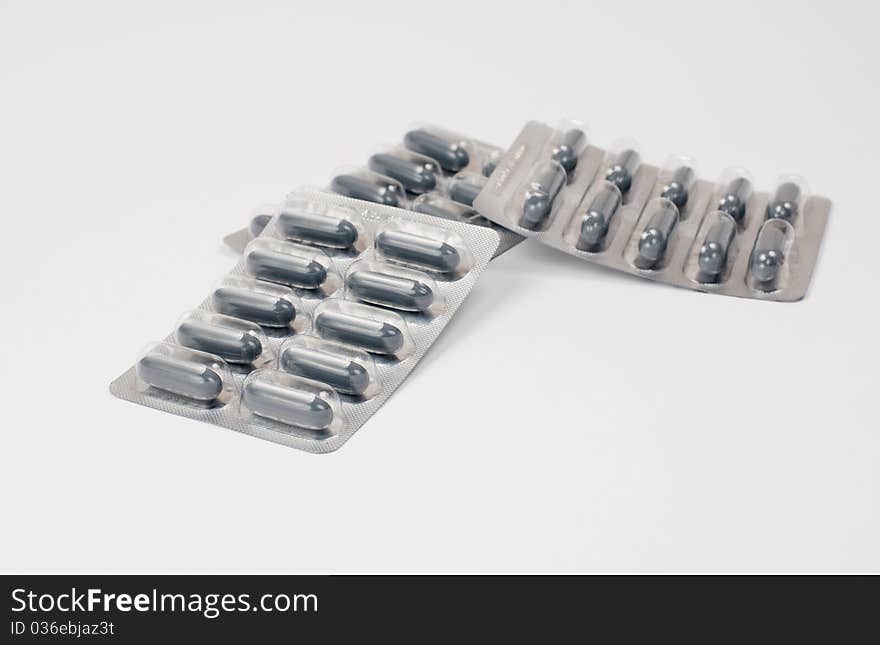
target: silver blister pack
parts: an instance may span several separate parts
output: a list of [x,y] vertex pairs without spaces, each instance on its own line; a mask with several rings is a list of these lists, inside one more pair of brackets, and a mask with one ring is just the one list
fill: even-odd
[[503,156],[474,204],[481,214],[504,227],[585,260],[656,281],[703,292],[776,301],[797,301],[805,296],[818,256],[832,204],[828,198],[809,194],[805,182],[797,176],[782,176],[770,193],[754,191],[751,177],[744,169],[727,169],[717,183],[699,179],[693,159],[674,155],[661,168],[643,163],[637,144],[624,139],[606,150],[589,144],[584,130],[576,123],[554,128],[538,122],[529,122]]
[[[500,255],[522,241],[523,237],[484,218],[474,209],[473,201],[483,188],[501,156],[502,149],[436,126],[417,125],[406,132],[402,144],[385,146],[370,156],[365,167],[343,167],[335,171],[326,190],[349,197],[383,205],[409,209],[444,219],[491,227],[499,233],[500,243],[495,255]],[[223,238],[226,244],[238,252],[257,234],[277,209],[277,204],[266,204],[254,211],[248,227]]]
[[324,453],[338,449],[366,422],[400,385],[432,345],[467,296],[498,246],[499,238],[493,229],[461,222],[441,222],[428,215],[311,190],[293,192],[259,234],[247,244],[240,262],[195,310],[184,315],[166,338],[147,347],[134,365],[111,384],[110,391],[119,398],[311,452]]

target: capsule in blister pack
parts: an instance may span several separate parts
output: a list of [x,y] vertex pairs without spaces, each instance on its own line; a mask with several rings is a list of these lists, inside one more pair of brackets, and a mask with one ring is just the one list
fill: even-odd
[[402,207],[406,205],[406,196],[403,186],[397,181],[391,178],[369,170],[353,168],[338,171],[331,181],[330,190],[338,194],[361,200],[389,206]]
[[434,193],[421,195],[415,199],[411,205],[411,210],[443,219],[457,221],[472,222],[476,219],[483,219],[473,207],[468,206]]
[[196,309],[179,320],[172,333],[111,384],[111,391],[121,398],[312,452],[331,452],[347,441],[395,391],[431,346],[468,294],[499,244],[499,235],[490,227],[467,224],[316,191],[300,190],[292,194],[248,247],[238,264]]
[[779,179],[768,203],[766,213],[767,219],[781,219],[793,224],[801,209],[801,204],[808,193],[805,181],[800,176],[790,175]]
[[482,175],[487,178],[491,176],[502,156],[502,152],[499,150],[492,150],[487,156],[485,160],[482,164],[481,171]]
[[420,127],[408,131],[404,137],[404,146],[408,149],[436,160],[446,172],[456,173],[466,168],[471,161],[467,143],[465,139],[444,131],[438,128],[426,127]]
[[601,175],[603,179],[615,185],[619,190],[624,198],[630,189],[637,170],[642,162],[638,143],[631,139],[621,139],[614,143],[608,153]]
[[540,230],[546,227],[553,208],[554,201],[566,180],[566,174],[564,169],[557,161],[547,161],[541,163],[534,169],[523,190],[522,209],[519,225],[529,230]]
[[225,315],[242,319],[255,323],[266,329],[275,330],[300,330],[307,324],[307,316],[304,312],[300,298],[288,287],[241,276],[233,275],[225,278],[216,286],[211,295],[211,303],[215,311]]
[[218,356],[228,363],[252,366],[258,366],[272,360],[273,354],[267,336],[260,326],[252,322],[218,313],[197,310],[188,313],[179,321],[175,329],[174,338],[179,345]]
[[786,219],[775,217],[766,221],[762,224],[751,255],[749,267],[749,283],[752,288],[767,292],[775,291],[784,287],[788,283],[789,263],[789,256],[792,246],[794,235],[794,230],[792,226]]
[[547,180],[535,181],[536,168],[542,169],[568,131],[529,121],[502,158],[473,205],[482,216],[517,233],[585,260],[645,278],[704,292],[777,301],[795,301],[805,297],[832,207],[828,198],[809,194],[802,179],[785,175],[770,193],[758,193],[749,174],[741,169],[728,170],[714,183],[699,178],[694,161],[690,157],[673,156],[661,168],[644,162],[636,144],[619,140],[608,152],[587,143],[574,170],[574,178],[554,192],[546,189]]
[[577,166],[579,157],[587,145],[587,135],[581,124],[567,126],[565,129],[560,129],[558,133],[551,141],[550,159],[560,164],[565,171],[567,176],[571,177]]
[[360,216],[355,209],[345,206],[323,204],[294,196],[283,205],[276,221],[279,232],[287,239],[323,247],[340,250],[356,254],[363,250],[367,244],[365,229]]
[[640,231],[636,247],[636,252],[632,262],[638,268],[644,270],[656,270],[664,267],[670,253],[674,230],[679,221],[679,210],[673,202],[666,198],[660,197],[649,203],[642,218],[644,225]]
[[320,250],[281,240],[257,238],[246,247],[244,254],[244,261],[248,273],[258,279],[269,282],[276,283],[309,291],[314,290],[326,295],[333,293],[339,287],[341,280],[339,274],[329,256]]
[[263,230],[270,220],[280,212],[280,205],[276,204],[264,204],[253,211],[252,216],[249,222],[248,229],[250,236],[254,238],[260,235]]
[[695,282],[706,285],[724,283],[727,279],[731,268],[736,259],[738,246],[735,242],[737,234],[737,222],[729,213],[721,210],[716,210],[709,213],[704,217],[687,261],[685,272],[688,277]]
[[380,226],[375,235],[374,243],[377,257],[386,261],[432,272],[448,280],[454,280],[467,273],[473,266],[473,258],[460,236],[452,231],[435,226],[395,221]]
[[750,174],[745,169],[733,168],[725,171],[718,183],[719,187],[715,196],[715,206],[717,210],[725,213],[732,217],[739,227],[744,226],[747,209],[753,190],[753,182]]
[[242,418],[260,424],[268,423],[272,428],[287,432],[299,430],[321,434],[335,434],[343,424],[338,394],[331,388],[321,383],[275,370],[259,369],[248,375],[243,382],[240,405]]
[[314,325],[316,333],[322,338],[347,344],[377,355],[392,357],[401,361],[413,352],[413,342],[406,322],[399,314],[373,306],[342,300],[329,300],[319,305],[315,312]]
[[442,170],[437,162],[432,158],[406,149],[402,147],[395,147],[372,155],[368,161],[369,169],[381,175],[389,177],[397,181],[408,193],[421,194],[438,189],[442,176]]
[[428,274],[385,262],[363,260],[355,263],[348,270],[345,277],[346,293],[350,299],[401,311],[417,312],[429,316],[437,315],[443,308],[443,298],[434,279]]
[[667,159],[657,178],[655,195],[672,203],[678,211],[680,221],[687,219],[692,209],[691,194],[697,179],[696,162],[690,157],[683,155],[673,155]]
[[377,394],[382,386],[375,361],[369,353],[344,344],[307,336],[297,336],[285,342],[281,349],[279,357],[279,368],[294,375],[328,384],[341,394],[368,400]]
[[136,374],[138,390],[151,397],[162,400],[172,400],[182,405],[204,408],[218,407],[227,404],[234,394],[235,386],[229,367],[221,358],[215,355],[163,342],[152,344],[141,354],[134,369]]
[[463,172],[456,175],[448,181],[446,191],[450,199],[461,204],[473,207],[473,202],[485,185],[487,180],[483,175],[467,172]]
[[569,242],[575,246],[578,250],[588,252],[598,252],[606,248],[610,237],[609,233],[614,216],[620,208],[622,201],[622,195],[617,185],[609,181],[602,180],[587,198],[585,208],[574,216],[568,235]]

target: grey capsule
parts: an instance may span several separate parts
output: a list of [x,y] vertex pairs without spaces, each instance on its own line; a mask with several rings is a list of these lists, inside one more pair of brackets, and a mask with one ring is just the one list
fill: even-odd
[[287,372],[306,378],[324,383],[342,393],[360,396],[367,390],[370,384],[370,374],[366,367],[359,362],[349,357],[338,355],[330,352],[299,346],[290,346],[283,351],[279,359],[280,367]]
[[334,414],[332,406],[326,401],[313,393],[261,380],[248,379],[242,388],[242,402],[250,411],[259,416],[290,425],[317,431],[329,429],[333,422]]
[[767,208],[767,218],[772,219],[776,218],[791,221],[795,218],[799,211],[798,203],[801,197],[801,190],[797,183],[791,182],[784,182],[778,186]]
[[566,178],[565,172],[561,165],[555,162],[549,162],[539,165],[536,169],[530,182],[530,186],[526,191],[523,203],[523,209],[519,225],[530,230],[539,230],[544,226],[546,218],[550,215],[554,201],[565,182]]
[[407,311],[424,311],[430,308],[434,300],[434,293],[430,286],[418,280],[367,270],[357,270],[350,273],[347,278],[347,285],[353,295],[360,300]]
[[456,177],[449,183],[448,192],[450,198],[456,202],[469,206],[473,206],[474,201],[480,193],[486,183],[485,178],[476,175],[471,177]]
[[775,283],[785,262],[785,252],[786,232],[782,227],[773,225],[772,220],[764,223],[758,236],[750,262],[751,273],[755,280],[770,287]]
[[698,255],[698,264],[701,275],[709,281],[715,281],[719,275],[723,273],[727,263],[729,247],[734,238],[736,231],[736,225],[734,220],[728,217],[720,216],[716,222],[709,228]]
[[286,238],[299,240],[323,246],[342,249],[352,248],[358,239],[358,230],[352,222],[346,219],[323,214],[309,212],[296,209],[284,209],[278,217],[278,229]]
[[481,171],[483,176],[487,178],[491,176],[500,160],[500,156],[495,156],[493,155],[486,160],[483,165]]
[[175,332],[175,338],[180,345],[219,356],[229,363],[248,364],[258,359],[263,351],[262,343],[258,337],[243,330],[224,326],[213,322],[191,318],[181,322]]
[[264,213],[262,214],[257,214],[250,220],[248,228],[250,234],[253,238],[259,236],[271,220],[274,215]]
[[139,379],[150,386],[198,401],[208,402],[216,400],[223,391],[223,380],[217,372],[202,363],[190,361],[156,353],[144,355],[137,363],[136,370]]
[[257,278],[271,282],[300,287],[306,289],[317,289],[327,280],[327,268],[315,259],[298,255],[276,251],[264,248],[253,248],[246,254],[245,261],[248,272]]
[[578,156],[582,150],[586,142],[586,135],[581,129],[572,129],[565,132],[562,136],[560,141],[553,149],[550,157],[561,165],[569,175],[576,167],[578,160]]
[[468,152],[457,142],[451,141],[422,129],[416,129],[406,133],[404,140],[404,146],[410,150],[427,156],[437,161],[443,169],[449,172],[457,172],[465,168],[470,161]]
[[736,177],[727,184],[722,195],[719,199],[718,206],[718,210],[727,213],[739,223],[745,215],[747,203],[752,192],[752,185],[749,179],[745,177]]
[[665,255],[671,234],[678,221],[679,215],[678,211],[674,204],[669,201],[664,200],[656,204],[647,225],[641,234],[638,244],[638,254],[636,263],[639,268],[648,269],[655,268],[662,260]]
[[579,237],[576,245],[579,250],[588,251],[593,251],[599,248],[608,231],[610,221],[620,205],[621,199],[621,194],[618,188],[611,182],[604,182],[593,196],[586,213],[582,218]]
[[605,174],[605,179],[615,184],[622,193],[626,193],[630,189],[634,175],[640,163],[640,156],[637,151],[630,149],[626,149],[619,152],[612,158]]
[[324,338],[357,346],[373,353],[391,355],[399,351],[404,346],[404,335],[398,327],[387,322],[336,311],[325,311],[318,314],[315,319],[315,329]]
[[333,178],[331,182],[331,191],[352,198],[395,207],[400,206],[404,197],[400,185],[392,181],[385,180],[380,177],[366,177],[353,174],[342,174]]
[[679,210],[683,209],[688,200],[690,187],[696,179],[696,175],[693,169],[687,166],[680,166],[673,171],[669,180],[664,185],[661,190],[660,196],[671,201]]
[[430,195],[430,199],[417,200],[410,208],[414,211],[449,220],[467,222],[478,216],[477,211],[472,208],[460,203],[440,197]]
[[456,271],[461,264],[462,258],[461,254],[456,247],[444,241],[403,231],[387,230],[379,233],[375,239],[375,247],[388,258],[403,263],[421,267],[425,267],[443,273],[451,273]]
[[407,191],[417,194],[421,194],[435,189],[437,184],[437,178],[441,173],[439,166],[436,162],[430,159],[419,160],[412,158],[403,158],[391,153],[381,153],[371,156],[368,162],[369,169],[397,180]]
[[216,288],[212,295],[212,302],[215,310],[223,314],[253,322],[266,327],[274,327],[281,328],[291,326],[297,314],[294,305],[286,299],[275,295],[264,293],[241,287],[226,286]]

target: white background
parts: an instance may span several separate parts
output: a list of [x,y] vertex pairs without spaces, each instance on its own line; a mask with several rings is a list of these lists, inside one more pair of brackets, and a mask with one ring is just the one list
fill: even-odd
[[[0,209],[4,230],[0,395],[2,408],[0,571],[529,572],[880,571],[878,392],[878,179],[880,78],[875,3],[556,3],[379,3],[8,2],[0,1]],[[655,164],[676,151],[697,157],[703,177],[714,179],[726,165],[746,165],[764,190],[783,172],[799,172],[836,204],[810,294],[801,304],[777,304],[696,294],[613,273],[527,241],[494,263],[425,360],[383,409],[339,453],[311,455],[114,399],[107,389],[147,342],[165,335],[182,312],[196,305],[236,258],[220,244],[223,235],[244,225],[251,208],[304,184],[324,184],[338,165],[362,163],[379,145],[399,140],[412,122],[433,122],[506,146],[530,117],[555,123],[562,117],[585,118],[598,145],[632,135]]]

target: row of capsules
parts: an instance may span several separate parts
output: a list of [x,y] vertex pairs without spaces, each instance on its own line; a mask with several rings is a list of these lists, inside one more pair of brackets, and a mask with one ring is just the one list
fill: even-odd
[[[613,267],[622,260],[631,272],[683,286],[738,295],[777,294],[793,283],[788,257],[796,257],[796,239],[803,238],[805,251],[816,253],[831,205],[820,197],[814,204],[815,225],[810,229],[798,216],[808,199],[805,183],[799,176],[783,176],[767,199],[754,194],[752,178],[742,169],[726,170],[717,184],[698,180],[694,160],[685,156],[672,156],[660,170],[643,163],[638,145],[631,140],[620,140],[607,152],[588,144],[583,128],[566,126],[541,139],[527,169],[519,169],[524,178],[503,210],[491,194],[477,198],[478,207],[497,223],[510,226],[574,253]],[[803,253],[801,269],[806,273],[788,299],[802,298],[815,258]],[[525,151],[522,134],[501,163],[506,174]],[[748,260],[737,257],[753,238]],[[566,193],[578,179],[579,168],[583,170],[580,186]],[[569,201],[559,209],[560,195]],[[741,273],[742,284],[730,284]],[[562,223],[553,222],[558,209]]]
[[[483,228],[463,226],[473,243],[475,232],[488,240],[489,249],[474,253],[458,231],[432,225],[433,218],[422,215],[384,217],[394,209],[379,207],[359,210],[351,199],[315,192],[291,196],[265,230],[247,245],[241,263],[216,286],[199,309],[183,316],[168,339],[149,347],[134,366],[138,392],[149,399],[137,401],[165,409],[176,407],[223,412],[205,419],[238,429],[252,425],[264,430],[300,433],[313,440],[331,437],[347,429],[352,432],[400,384],[455,311],[447,305],[447,294],[459,305],[463,286],[454,292],[458,283],[478,264],[485,266],[497,244],[497,234]],[[114,391],[133,401],[136,393]],[[227,410],[238,397],[237,409]]]
[[502,151],[494,146],[433,125],[419,125],[406,132],[401,145],[386,146],[369,157],[366,168],[347,168],[335,173],[328,190],[356,199],[409,209],[444,219],[494,227],[503,238],[497,254],[501,254],[522,240],[522,237],[500,228],[484,218],[473,208],[473,201],[482,190],[495,168]]

